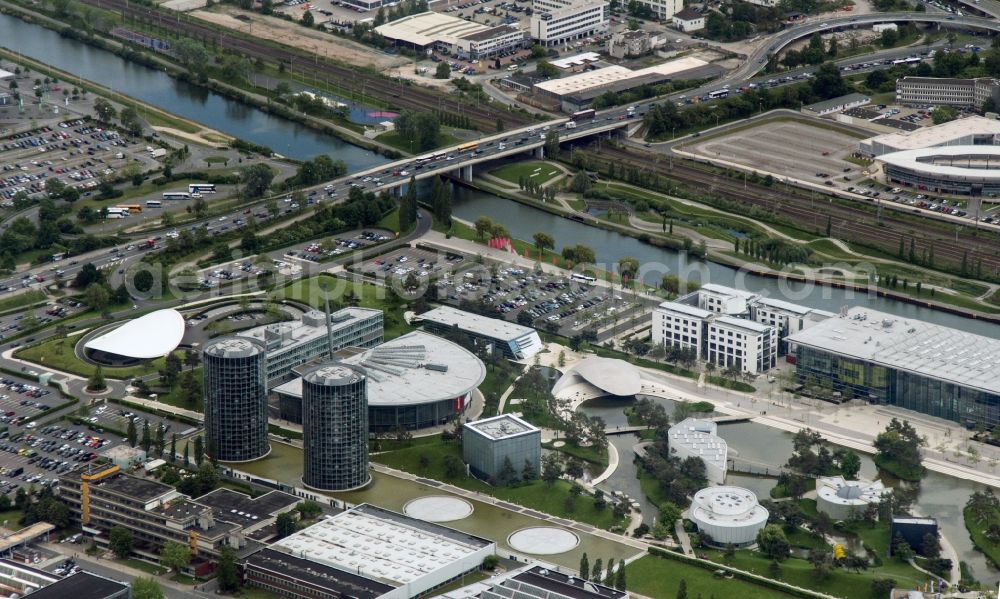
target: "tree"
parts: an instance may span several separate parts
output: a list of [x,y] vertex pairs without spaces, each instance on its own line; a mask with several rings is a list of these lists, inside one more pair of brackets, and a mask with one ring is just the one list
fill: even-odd
[[682,578],[679,582],[677,592],[674,599],[688,599],[687,588],[686,580]]
[[306,27],[313,27],[315,23],[315,20],[313,16],[311,11],[307,10],[303,14],[301,18],[301,24]]
[[942,124],[957,118],[958,114],[954,107],[948,106],[936,106],[931,112],[932,121],[935,125]]
[[272,183],[274,176],[274,172],[271,167],[264,163],[258,163],[244,167],[240,169],[240,178],[242,182],[242,194],[245,199],[255,199],[263,196]]
[[134,448],[137,443],[137,431],[134,418],[130,418],[127,427],[127,440],[130,446]]
[[174,462],[176,459],[176,443],[177,439],[176,437],[176,433],[173,433],[171,437],[170,451],[168,457],[170,462]]
[[940,541],[937,535],[930,533],[928,533],[923,536],[921,546],[921,554],[925,557],[934,559],[940,557],[941,553],[941,546]]
[[539,258],[542,254],[546,249],[554,249],[554,239],[550,234],[543,232],[536,232],[533,236],[534,245],[539,251]]
[[106,384],[101,366],[97,365],[88,382],[87,388],[92,391],[100,391],[106,389]]
[[848,90],[846,84],[842,79],[840,70],[836,65],[831,62],[825,62],[819,67],[812,81],[812,89],[814,94],[824,99],[832,98],[846,94]]
[[411,176],[409,183],[407,185],[407,190],[400,200],[399,213],[399,225],[400,231],[406,231],[413,227],[416,221],[417,209],[417,193],[415,177]]
[[579,572],[579,578],[585,579],[589,577],[590,570],[590,566],[588,556],[585,551],[582,556],[580,561]]
[[542,478],[550,487],[559,479],[563,472],[562,461],[560,457],[557,453],[553,452],[546,455],[542,458]]
[[500,470],[497,475],[497,483],[501,486],[512,486],[518,482],[518,475],[508,455],[505,458]]
[[531,482],[538,479],[538,468],[526,458],[521,473],[521,479],[525,482]]
[[672,502],[668,501],[663,503],[659,507],[660,513],[659,520],[671,526],[680,518],[682,513],[681,508]]
[[395,130],[402,139],[411,140],[416,146],[412,148],[415,152],[430,149],[437,145],[437,140],[440,130],[440,122],[436,114],[428,112],[417,112],[404,110],[394,121]]
[[539,60],[536,66],[536,72],[539,77],[545,78],[558,77],[560,74],[560,70],[548,61],[549,60]]
[[157,580],[151,577],[137,577],[132,582],[132,599],[164,599],[164,594]]
[[774,560],[782,560],[788,557],[790,550],[790,545],[784,532],[780,526],[776,524],[768,524],[757,533],[757,543],[762,553]]
[[149,453],[151,447],[153,442],[150,429],[150,425],[148,419],[144,421],[141,437],[140,444],[144,452]]
[[905,562],[914,557],[914,551],[902,535],[901,533],[897,532],[892,544],[891,551],[892,555],[902,562]]
[[167,541],[160,551],[160,563],[174,572],[180,572],[190,564],[191,552],[189,547],[182,543],[174,541]]
[[872,578],[871,585],[872,597],[888,597],[892,591],[896,586],[895,580],[891,578]]
[[591,182],[590,178],[584,169],[575,173],[569,187],[570,191],[578,193],[584,193],[589,189]]
[[843,476],[849,480],[854,480],[856,479],[861,467],[861,461],[858,455],[852,450],[847,450],[840,461],[840,469]]
[[447,62],[441,61],[438,65],[435,71],[435,79],[450,79],[451,70],[450,66]]
[[204,442],[201,436],[195,437],[193,442],[194,448],[193,447],[194,457],[195,463],[200,467],[202,463],[204,458]]
[[614,583],[615,588],[622,591],[626,590],[626,577],[624,563],[621,563],[618,567]]
[[110,123],[116,114],[115,108],[105,98],[99,98],[94,101],[93,107],[95,114],[100,122],[105,123]]
[[590,579],[591,581],[600,583],[602,578],[602,574],[604,570],[603,564],[603,560],[599,557],[594,563],[592,567]]
[[215,572],[219,590],[226,593],[231,593],[237,591],[240,586],[240,579],[236,561],[237,556],[234,550],[228,545],[223,545],[219,557]]
[[484,238],[486,234],[492,230],[493,226],[492,220],[484,216],[480,216],[475,220],[474,225],[477,237],[480,241]]
[[125,559],[131,554],[133,543],[133,538],[131,532],[127,529],[121,526],[114,526],[109,533],[109,547],[114,554],[120,559]]
[[461,459],[451,453],[445,456],[443,463],[445,470],[445,474],[446,478],[452,479],[460,477],[465,471],[465,466]]
[[297,523],[295,518],[291,512],[285,512],[280,514],[279,514],[276,520],[276,533],[279,538],[287,537],[296,532],[297,527]]
[[93,283],[88,286],[84,292],[84,302],[93,310],[100,313],[104,312],[108,306],[110,298],[110,294],[104,285],[97,283]]
[[548,157],[556,157],[559,153],[559,135],[557,130],[554,129],[549,131],[545,134],[544,145],[544,155]]

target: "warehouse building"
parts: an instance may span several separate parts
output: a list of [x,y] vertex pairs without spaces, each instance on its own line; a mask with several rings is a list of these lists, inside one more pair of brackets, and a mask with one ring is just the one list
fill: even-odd
[[415,519],[367,504],[362,504],[339,514],[324,519],[248,557],[244,563],[245,584],[286,597],[298,599],[314,599],[318,597],[354,597],[358,599],[407,599],[423,595],[464,575],[479,569],[485,557],[495,553],[496,546],[494,542],[436,524]]
[[396,45],[412,48],[420,52],[436,50],[474,60],[495,56],[503,52],[523,47],[528,42],[525,32],[512,25],[489,26],[438,12],[430,11],[408,16],[377,27],[375,31]]
[[[362,367],[367,375],[368,426],[371,432],[382,432],[395,430],[401,426],[408,429],[419,429],[443,424],[464,413],[471,402],[472,394],[485,379],[486,367],[479,358],[456,343],[422,331],[414,331],[366,351],[350,353],[341,359],[346,365]],[[272,389],[278,399],[280,418],[302,424],[302,378],[296,378]]]
[[908,132],[897,132],[876,136],[859,142],[859,153],[868,156],[875,157],[894,152],[951,146],[972,146],[997,145],[1000,134],[1000,121],[977,116],[969,116],[937,125]]
[[896,97],[897,103],[908,106],[954,106],[972,108],[980,108],[988,98],[1000,103],[1000,85],[994,78],[977,78],[969,79],[922,77],[904,77],[896,80]]
[[509,463],[519,478],[525,467],[531,466],[536,473],[540,472],[541,434],[538,428],[516,416],[509,414],[503,414],[498,416],[464,424],[462,437],[463,447],[463,457],[473,474],[486,480],[493,480],[499,476],[505,465]]
[[[383,315],[381,310],[367,308],[349,307],[330,313],[330,331],[326,325],[323,311],[311,310],[303,314],[300,321],[270,324],[237,333],[237,337],[254,339],[264,344],[267,355],[267,381],[269,386],[282,382],[290,376],[293,368],[316,358],[347,347],[371,347],[381,344],[383,339]],[[329,347],[331,337],[333,346]]]
[[189,546],[192,552],[191,569],[199,575],[209,572],[223,546],[229,545],[241,556],[260,548],[259,535],[271,536],[267,529],[280,513],[292,510],[299,500],[294,496],[276,490],[254,498],[228,489],[218,489],[196,499],[191,499],[171,486],[154,480],[125,474],[115,465],[98,472],[69,473],[59,478],[59,496],[69,507],[70,511],[81,523],[84,534],[93,537],[98,545],[107,546],[111,528],[122,526],[131,531],[134,541],[133,552],[156,561],[165,542],[174,541]]
[[533,0],[533,11],[529,25],[529,36],[543,46],[554,46],[597,35],[605,35],[610,29],[610,4],[602,0]]
[[905,318],[865,308],[856,307],[787,338],[795,360],[797,381],[805,386],[829,389],[845,398],[860,398],[874,403],[892,405],[960,423],[971,428],[982,427],[989,430],[1000,423],[1000,340],[986,337],[919,320]]
[[483,343],[494,353],[498,353],[512,360],[520,360],[529,359],[542,349],[542,344],[536,329],[460,310],[447,306],[441,306],[415,317],[414,322],[423,323],[426,329],[444,335],[456,330],[472,337],[478,344]]

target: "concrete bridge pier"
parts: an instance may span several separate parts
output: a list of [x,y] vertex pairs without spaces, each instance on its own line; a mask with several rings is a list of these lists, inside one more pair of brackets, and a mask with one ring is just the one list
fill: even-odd
[[532,152],[534,158],[539,160],[544,159],[545,155],[544,154],[544,146],[540,146],[535,148]]
[[461,167],[459,171],[459,178],[465,181],[471,182],[473,179],[473,166],[470,164]]

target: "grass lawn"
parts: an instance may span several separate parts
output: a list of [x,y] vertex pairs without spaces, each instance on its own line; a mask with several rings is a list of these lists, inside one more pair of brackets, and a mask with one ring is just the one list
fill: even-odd
[[994,513],[990,521],[983,523],[977,523],[973,517],[970,509],[967,507],[963,509],[963,514],[965,525],[976,548],[980,550],[994,565],[1000,565],[1000,544],[994,543],[987,538],[985,533],[990,524],[996,523],[1000,524],[1000,513]]
[[397,207],[386,215],[375,225],[379,228],[399,233],[399,211]]
[[483,417],[489,417],[497,415],[498,403],[500,397],[503,393],[511,384],[515,378],[515,374],[511,369],[505,368],[498,368],[494,366],[488,366],[485,379],[479,386],[479,391],[483,394],[486,404],[484,407]]
[[168,570],[158,565],[137,559],[132,558],[124,560],[117,560],[127,566],[137,569],[154,576],[158,576],[167,572]]
[[349,281],[324,274],[297,280],[286,286],[272,291],[270,297],[274,299],[286,299],[299,301],[321,309],[323,305],[323,294],[320,284],[325,283],[330,294],[331,309],[335,310],[348,305],[348,300],[351,295],[357,299],[357,306],[384,310],[384,336],[387,341],[413,330],[403,319],[401,306],[390,305],[387,289],[370,284]]
[[12,530],[19,530],[20,528],[19,522],[23,514],[21,510],[10,510],[8,511],[0,512],[0,525],[1,525]]
[[[199,391],[195,404],[191,405],[183,400],[184,391],[179,380],[169,392],[158,394],[157,401],[173,406],[200,412],[204,412],[204,408],[202,395]],[[202,389],[203,373],[203,369],[199,367],[194,369],[194,376],[198,390]]]
[[[477,491],[530,508],[556,516],[568,518],[606,529],[622,523],[614,520],[613,511],[608,507],[598,511],[588,495],[572,498],[570,491],[571,483],[565,480],[558,480],[552,486],[540,480],[514,487],[493,487],[473,477],[466,476],[464,472],[457,477],[448,477],[444,465],[445,456],[451,455],[462,459],[462,449],[459,443],[445,443],[438,437],[430,437],[436,441],[371,456],[373,460],[394,468],[433,479],[447,482],[466,489]],[[523,464],[514,464],[519,474]],[[426,459],[426,466],[421,465],[421,458]]]
[[489,172],[490,174],[504,180],[512,183],[516,185],[522,177],[527,180],[530,180],[538,184],[543,184],[559,176],[563,175],[563,171],[553,164],[542,161],[526,161],[506,165]]
[[215,155],[204,157],[202,160],[210,166],[217,164],[227,164],[231,159],[224,156],[220,156]]
[[45,301],[47,296],[41,290],[33,289],[32,290],[0,300],[0,313],[2,313]]
[[[86,377],[93,375],[95,367],[77,358],[74,352],[75,345],[80,339],[79,335],[65,338],[54,338],[19,350],[14,354],[18,357],[38,364],[42,367],[48,367]],[[164,367],[165,358],[157,358],[132,367],[120,368],[102,368],[105,378],[128,379],[155,373]],[[183,352],[178,352],[178,357],[183,357]]]
[[427,152],[438,148],[456,145],[460,142],[455,136],[449,133],[441,132],[438,134],[433,147],[421,149],[415,147],[411,140],[403,139],[397,131],[389,131],[375,137],[375,140],[382,143],[412,154],[419,154],[423,152]]
[[560,447],[554,447],[552,443],[545,444],[544,447],[578,458],[587,462],[601,465],[606,467],[609,463],[607,449],[600,450],[594,447],[581,447],[574,443],[566,442]]
[[924,470],[922,466],[912,467],[908,465],[901,464],[895,460],[889,459],[876,455],[873,460],[879,468],[886,471],[903,480],[914,482],[918,482],[922,477]]
[[736,597],[743,599],[766,599],[792,597],[792,595],[739,579],[727,579],[718,577],[710,570],[675,560],[648,555],[626,566],[626,578],[628,590],[649,597],[664,599],[677,596],[678,587],[681,580],[685,581],[689,598]]

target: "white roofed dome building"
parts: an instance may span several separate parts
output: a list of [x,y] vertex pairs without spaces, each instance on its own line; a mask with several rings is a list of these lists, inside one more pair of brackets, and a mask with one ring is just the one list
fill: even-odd
[[175,309],[165,309],[155,311],[124,323],[105,333],[86,339],[83,344],[83,351],[88,358],[96,362],[112,365],[121,365],[163,357],[177,348],[185,334],[185,324],[183,316]]
[[642,391],[641,373],[635,366],[622,360],[599,357],[588,357],[575,365],[562,376],[556,383],[552,391],[553,395],[558,397],[561,393],[576,385],[584,385],[591,388],[589,394],[622,397],[633,397]]
[[769,512],[759,504],[756,495],[748,489],[732,486],[719,486],[702,489],[696,493],[689,509],[690,518],[697,526],[699,532],[710,545],[744,547],[755,544],[757,534],[767,523]]
[[845,520],[863,515],[871,504],[877,505],[887,491],[881,481],[847,480],[840,476],[818,478],[816,482],[817,500],[817,510],[826,513],[834,520]]

